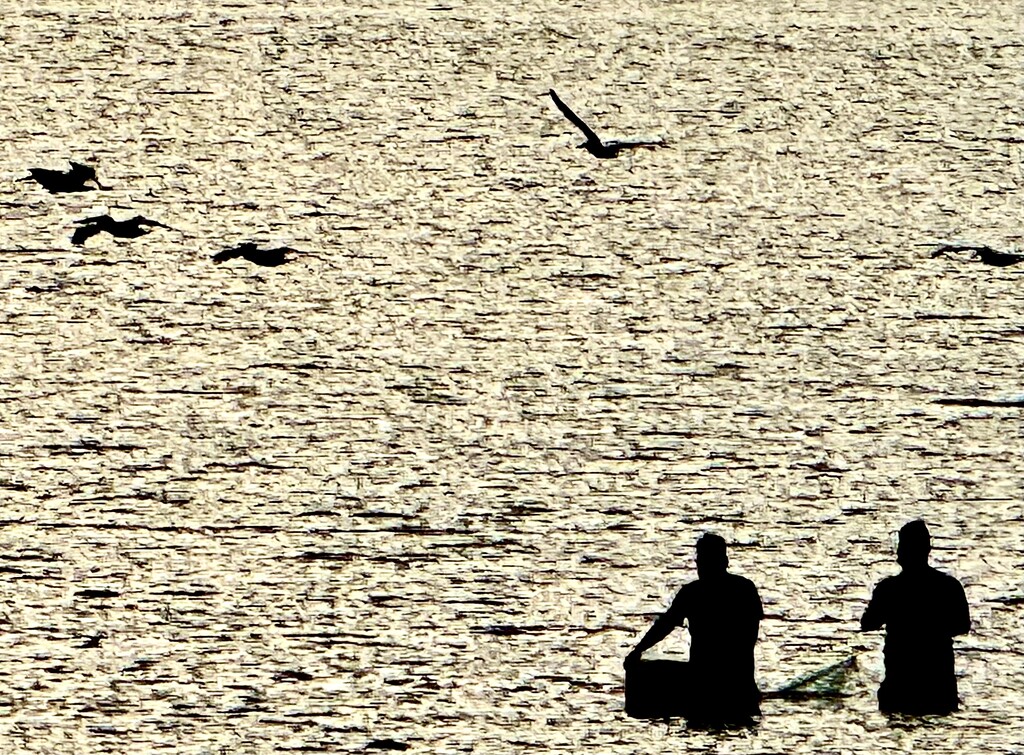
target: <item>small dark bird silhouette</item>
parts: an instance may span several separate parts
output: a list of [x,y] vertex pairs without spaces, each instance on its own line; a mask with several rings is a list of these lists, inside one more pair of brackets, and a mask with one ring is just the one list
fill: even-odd
[[[95,189],[106,189],[99,182],[94,168],[83,164],[71,161],[70,165],[72,166],[70,171],[60,171],[41,168],[29,168],[30,175],[21,180],[34,180],[51,193],[60,193],[90,191]],[[90,182],[96,187],[85,185]]]
[[614,140],[605,142],[601,140],[595,132],[558,97],[554,90],[550,89],[549,94],[559,111],[585,135],[586,141],[577,147],[585,149],[596,158],[603,159],[615,157],[622,149],[641,148],[654,148],[665,145],[663,141],[622,141]]
[[105,232],[120,238],[137,238],[150,232],[151,228],[156,227],[170,229],[170,227],[159,222],[140,216],[120,221],[114,220],[110,215],[102,215],[75,221],[80,227],[75,230],[71,240],[73,244],[80,246],[84,244],[86,240],[101,232]]
[[967,251],[973,253],[973,257],[988,265],[998,267],[1007,267],[1024,261],[1024,255],[1000,252],[984,245],[968,245],[946,244],[941,246],[932,253],[932,259],[953,252],[962,252]]
[[282,265],[292,260],[286,255],[297,251],[288,247],[282,247],[262,250],[258,249],[256,244],[252,242],[245,242],[233,248],[215,254],[212,258],[215,263],[219,263],[240,257],[256,265],[267,267],[274,267]]
[[81,648],[92,648],[99,647],[102,640],[106,638],[107,634],[102,631],[100,631],[95,634],[87,638],[84,643],[78,646]]

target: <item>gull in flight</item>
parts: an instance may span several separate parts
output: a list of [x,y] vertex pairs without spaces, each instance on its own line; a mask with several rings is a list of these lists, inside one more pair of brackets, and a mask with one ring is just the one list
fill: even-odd
[[218,253],[212,257],[214,262],[219,263],[240,257],[256,265],[267,267],[276,267],[292,260],[286,254],[297,251],[287,247],[260,250],[254,242],[245,242],[233,248]]
[[[34,180],[51,193],[79,192],[105,188],[98,181],[95,169],[90,166],[71,161],[71,171],[62,171],[40,168],[29,168],[30,175],[21,180]],[[85,185],[90,182],[94,183],[95,187]]]
[[985,245],[974,245],[944,244],[932,252],[932,258],[946,255],[950,252],[972,252],[974,258],[985,264],[997,267],[1007,267],[1024,261],[1024,255],[997,251]]
[[605,142],[574,112],[560,99],[553,89],[549,89],[549,94],[559,111],[585,135],[586,141],[577,146],[580,148],[585,149],[596,158],[602,159],[615,157],[622,149],[641,148],[653,148],[664,145],[664,141],[625,141],[613,140]]
[[98,233],[105,232],[120,238],[137,238],[150,232],[151,228],[156,227],[170,229],[170,227],[159,222],[140,216],[120,221],[115,220],[109,215],[100,215],[75,221],[80,227],[76,229],[71,239],[72,243],[78,246],[84,245],[85,241]]

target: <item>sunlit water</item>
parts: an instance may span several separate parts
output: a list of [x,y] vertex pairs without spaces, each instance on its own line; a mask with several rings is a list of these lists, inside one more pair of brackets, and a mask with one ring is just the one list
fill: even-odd
[[[1021,365],[1024,360],[1024,270],[929,256],[943,240],[1020,249],[1022,163],[1020,3],[675,3],[521,4],[165,3],[9,3],[1,28],[2,284],[1,488],[0,731],[7,751],[41,753],[359,751],[375,740],[395,740],[418,752],[1023,752],[1022,649]],[[756,653],[764,690],[853,654],[859,661],[846,699],[825,703],[769,700],[755,730],[717,735],[623,716],[621,659],[692,571],[692,543],[707,528],[732,541],[732,568],[757,583],[768,612]],[[892,532],[917,515],[932,524],[936,563],[965,583],[976,630],[956,643],[964,710],[944,720],[890,723],[874,709],[882,636],[854,632],[873,583],[894,571]],[[600,163],[575,146],[581,138],[545,97],[552,86],[606,138],[664,138],[671,146]],[[54,196],[20,179],[29,167],[63,168],[68,157],[95,164],[111,191]],[[118,218],[140,213],[174,227],[130,242],[99,235],[79,249],[68,241],[76,219],[109,211]],[[212,253],[246,240],[301,249],[299,261],[276,269],[210,262]],[[663,649],[685,650],[684,632]]]

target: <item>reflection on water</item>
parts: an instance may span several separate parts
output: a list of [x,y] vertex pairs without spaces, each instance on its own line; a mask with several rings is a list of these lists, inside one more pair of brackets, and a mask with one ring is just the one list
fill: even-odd
[[[41,3],[7,14],[3,31],[3,297],[0,473],[6,594],[0,681],[1,736],[25,752],[354,750],[389,740],[418,750],[655,752],[684,746],[751,751],[1008,751],[1020,731],[1020,529],[1021,273],[929,255],[945,241],[1020,249],[1019,21],[1014,7],[780,4],[607,6],[576,15],[559,5],[329,7],[316,4]],[[691,571],[691,543],[707,528],[727,537],[733,568],[758,584],[766,613],[755,658],[764,690],[855,655],[859,694],[824,704],[768,699],[758,729],[722,738],[625,718],[620,659]],[[957,650],[963,710],[948,719],[892,725],[876,711],[881,639],[854,631],[873,584],[891,572],[892,532],[919,515],[932,525],[935,564],[963,580],[976,627]],[[668,141],[669,147],[595,161],[546,96],[552,86],[608,131]],[[70,243],[75,219],[101,215],[153,217],[173,229],[126,241],[99,234],[79,249]],[[22,178],[31,166],[66,170],[68,158],[96,166],[108,191],[53,195]],[[302,250],[297,261],[274,269],[209,258],[243,243]]]

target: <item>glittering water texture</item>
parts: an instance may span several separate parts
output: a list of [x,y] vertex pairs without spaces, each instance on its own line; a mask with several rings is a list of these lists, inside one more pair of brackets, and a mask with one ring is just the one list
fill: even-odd
[[[414,752],[1022,752],[1021,420],[1024,292],[1020,270],[929,256],[941,241],[1021,248],[1020,3],[815,2],[426,4],[43,2],[8,7],[0,31],[3,48],[0,420],[0,569],[7,585],[0,613],[0,732],[8,752],[342,752],[403,743]],[[732,568],[758,584],[768,612],[756,653],[762,689],[856,654],[850,697],[828,702],[768,700],[757,729],[723,735],[624,717],[620,660],[692,571],[692,542],[707,528],[732,541]],[[872,584],[894,570],[892,532],[917,515],[932,523],[936,563],[965,582],[976,630],[956,643],[964,710],[946,719],[890,723],[874,709],[882,637],[854,632]],[[606,138],[665,139],[669,147],[596,162],[545,94],[551,86]],[[110,192],[52,195],[21,179],[29,167],[65,168],[67,158],[95,164]],[[69,243],[75,219],[104,213],[147,216],[171,226],[130,242],[99,234],[80,248]],[[301,250],[298,261],[273,269],[210,261],[212,253],[248,241]]]

